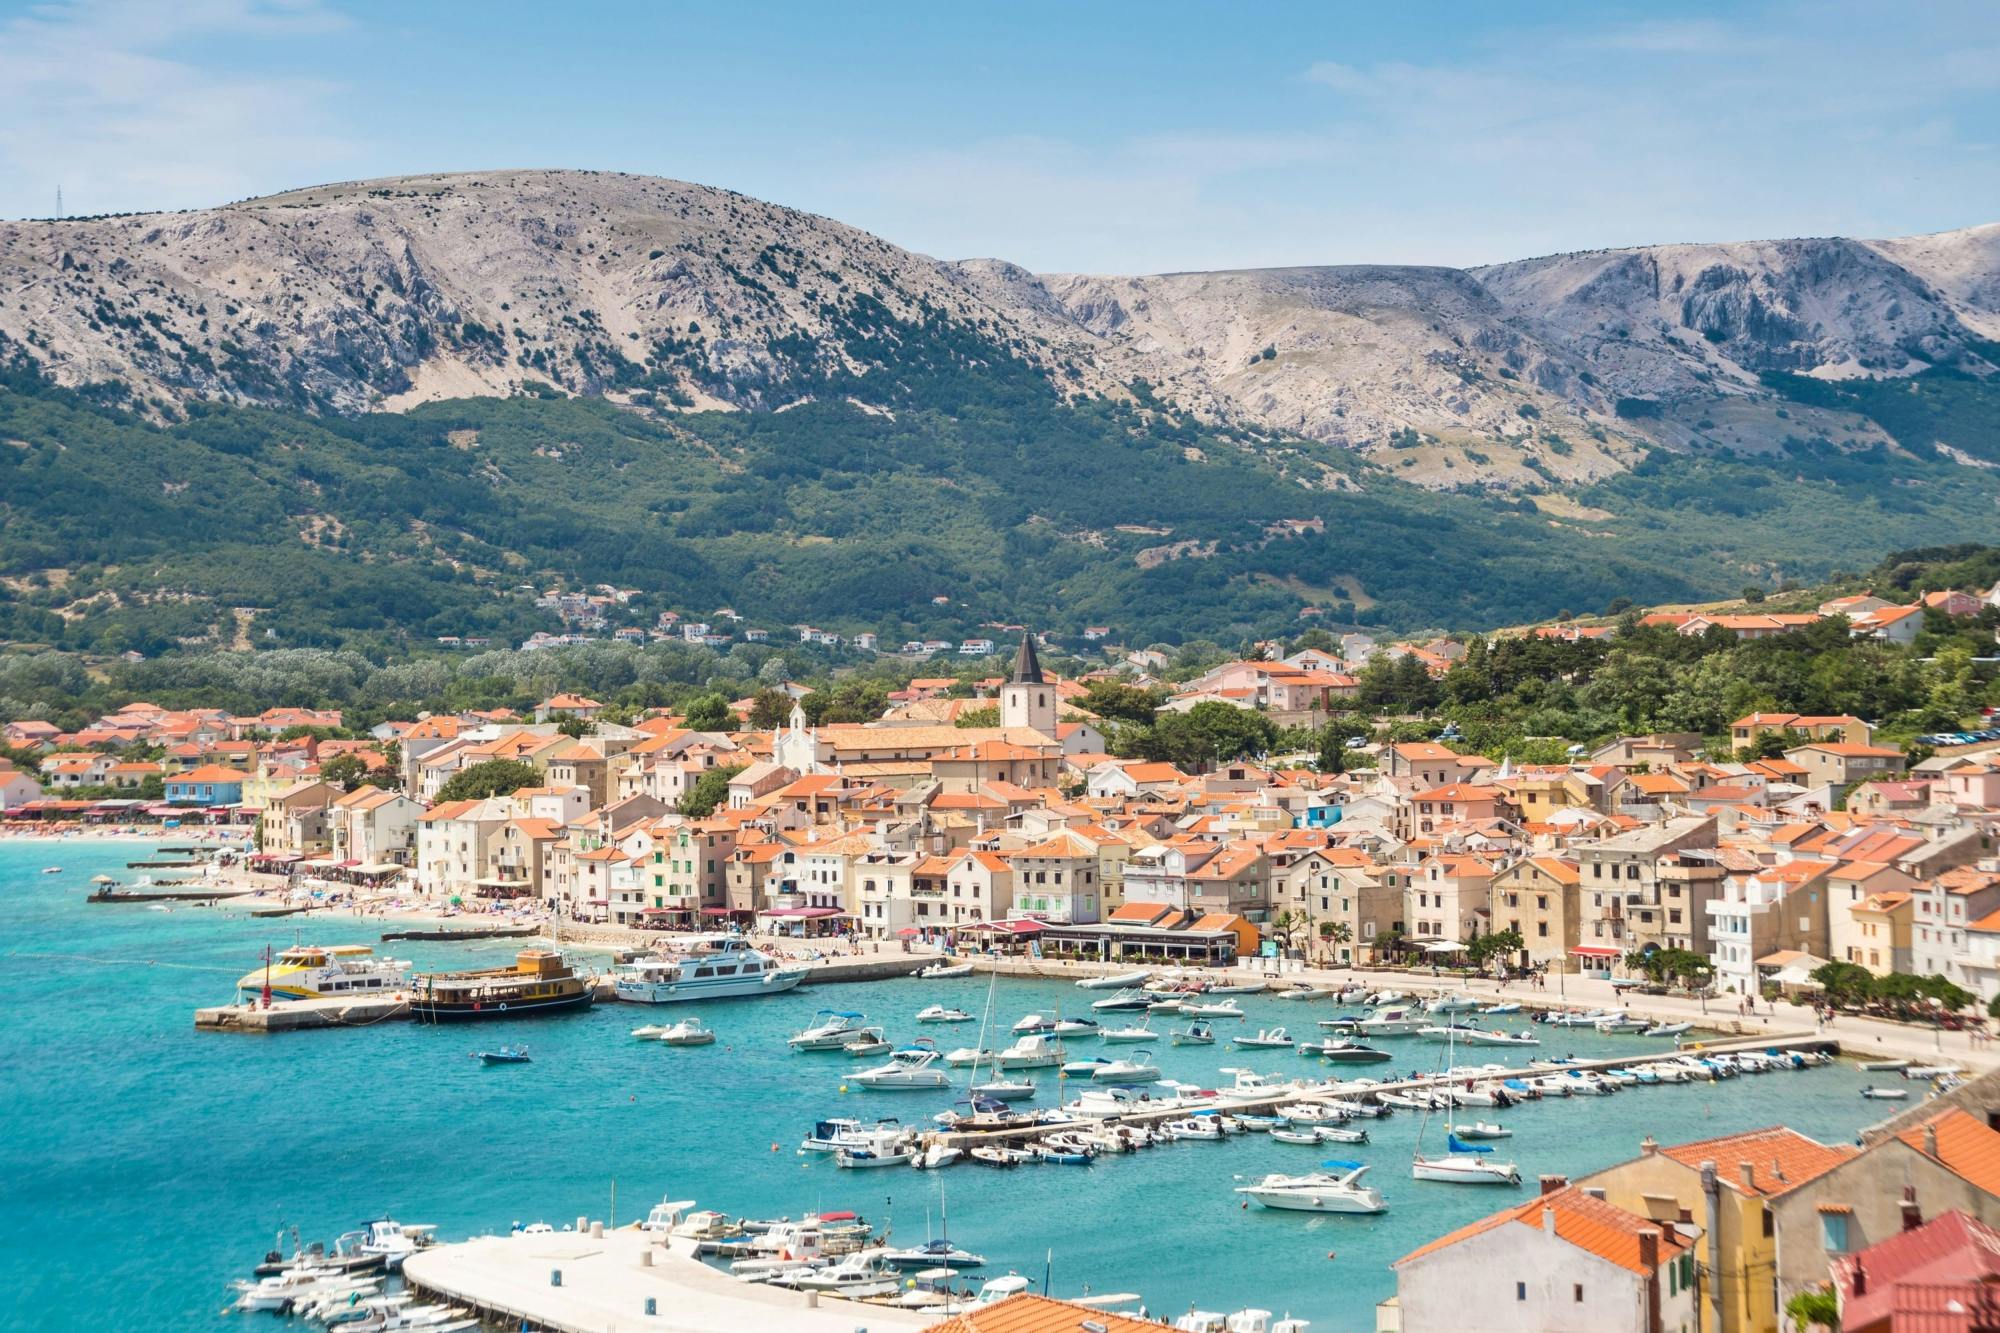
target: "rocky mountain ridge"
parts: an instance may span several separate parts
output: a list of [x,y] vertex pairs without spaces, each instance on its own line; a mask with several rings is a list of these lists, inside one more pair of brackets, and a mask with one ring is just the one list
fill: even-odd
[[0,224],[0,337],[65,385],[113,383],[158,406],[207,397],[345,413],[447,398],[555,391],[603,395],[664,412],[702,408],[770,410],[832,395],[892,409],[926,370],[1030,368],[1067,394],[1126,396],[1141,379],[1163,400],[1214,421],[1251,424],[1362,451],[1410,480],[1436,487],[1586,482],[1621,471],[1653,444],[1767,448],[1800,431],[1868,442],[1870,429],[1833,413],[1782,409],[1759,377],[1773,371],[1827,378],[1905,376],[1940,365],[1986,376],[2000,359],[2000,224],[1884,242],[1831,238],[1581,252],[1465,270],[1415,266],[1337,266],[1141,276],[1037,275],[998,259],[940,263],[843,224],[710,187],[610,173],[516,171],[422,176],[324,186],[188,213]]

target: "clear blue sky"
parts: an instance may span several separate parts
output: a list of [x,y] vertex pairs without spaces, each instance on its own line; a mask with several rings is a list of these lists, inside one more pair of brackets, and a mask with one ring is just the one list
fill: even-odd
[[548,4],[349,0],[0,0],[0,217],[47,216],[60,185],[69,213],[192,207],[333,179],[506,166],[598,167],[692,179],[824,213],[939,257],[999,255],[1041,270],[1131,272],[1293,263],[1402,262],[1465,264],[1595,246],[1809,234],[1895,235],[2000,220],[2000,11],[1987,3],[1573,4],[1156,3]]

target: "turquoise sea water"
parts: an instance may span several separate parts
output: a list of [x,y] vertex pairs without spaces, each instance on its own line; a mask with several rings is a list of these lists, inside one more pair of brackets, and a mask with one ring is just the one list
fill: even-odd
[[[513,1024],[434,1028],[409,1024],[265,1037],[193,1031],[192,1008],[225,1001],[265,944],[291,944],[300,926],[206,909],[84,904],[88,878],[142,858],[137,844],[0,842],[0,1327],[262,1328],[270,1316],[219,1316],[226,1281],[245,1275],[283,1226],[326,1240],[374,1214],[437,1224],[447,1240],[528,1221],[607,1216],[634,1220],[661,1197],[688,1198],[733,1214],[775,1215],[849,1206],[918,1240],[945,1187],[954,1239],[990,1257],[989,1275],[1015,1269],[1039,1279],[1053,1252],[1053,1292],[1136,1290],[1159,1312],[1261,1306],[1315,1320],[1316,1332],[1372,1328],[1372,1305],[1394,1289],[1386,1264],[1428,1238],[1524,1196],[1516,1191],[1413,1183],[1407,1165],[1419,1120],[1408,1114],[1370,1123],[1372,1145],[1337,1151],[1369,1162],[1392,1210],[1379,1218],[1308,1217],[1242,1209],[1231,1187],[1270,1170],[1302,1170],[1323,1153],[1255,1137],[1157,1148],[1080,1167],[851,1172],[793,1152],[814,1118],[832,1113],[925,1118],[943,1105],[933,1094],[839,1092],[847,1056],[791,1054],[782,1039],[822,1006],[865,1011],[895,1039],[921,1034],[911,1016],[935,1000],[979,1012],[985,979],[822,987],[777,998],[704,1004],[700,1014],[721,1036],[712,1048],[672,1049],[627,1035],[661,1011],[618,1005]],[[1539,1103],[1498,1114],[1518,1135],[1500,1150],[1519,1161],[1528,1186],[1540,1172],[1580,1173],[1632,1155],[1647,1132],[1667,1143],[1777,1122],[1838,1142],[1883,1110],[1855,1096],[1869,1076],[1836,1067]],[[1208,1083],[1223,1065],[1289,1073],[1319,1066],[1286,1052],[1161,1046],[1156,1057],[1170,1076]],[[1062,983],[1001,981],[995,1019],[1004,1025],[1033,1010],[1079,1013],[1093,996]],[[513,943],[392,946],[421,965],[496,965],[512,955]],[[1245,996],[1246,1030],[1283,1023],[1300,1036],[1333,1008]],[[1661,1043],[1545,1029],[1546,1053],[1652,1050]],[[529,1042],[534,1063],[488,1070],[467,1053],[506,1039]],[[323,921],[304,928],[314,942],[376,942],[372,934]],[[1432,1066],[1439,1048],[1405,1038],[1392,1069]],[[931,1030],[943,1048],[974,1043],[973,1026]]]

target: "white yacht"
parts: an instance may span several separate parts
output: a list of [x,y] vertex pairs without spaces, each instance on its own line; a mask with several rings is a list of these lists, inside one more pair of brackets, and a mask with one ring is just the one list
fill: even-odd
[[849,1081],[867,1089],[908,1091],[942,1089],[950,1086],[949,1076],[941,1066],[941,1057],[934,1047],[912,1045],[897,1050],[886,1064],[847,1075]]
[[1132,1027],[1101,1029],[1100,1035],[1105,1044],[1111,1044],[1158,1041],[1160,1034],[1151,1029],[1147,1021],[1143,1021]]
[[1387,1206],[1379,1192],[1357,1182],[1368,1169],[1365,1164],[1346,1160],[1329,1160],[1321,1163],[1319,1170],[1303,1175],[1270,1174],[1255,1184],[1236,1188],[1236,1192],[1254,1200],[1264,1207],[1280,1210],[1333,1213],[1374,1214],[1386,1211]]
[[1354,1023],[1353,1028],[1357,1034],[1376,1037],[1414,1035],[1430,1024],[1421,1013],[1408,1007],[1390,1006]]
[[409,991],[413,967],[408,961],[376,957],[367,945],[297,946],[280,951],[263,966],[242,976],[236,986],[245,999],[258,1000],[267,986],[274,1002],[330,998],[355,998]]
[[1065,1049],[1060,1041],[1045,1033],[1030,1033],[1021,1036],[992,1058],[992,1064],[999,1069],[1017,1069],[1059,1066],[1065,1058]]
[[869,1124],[853,1118],[835,1117],[816,1121],[812,1131],[801,1143],[798,1150],[801,1154],[832,1153],[844,1148],[875,1147],[891,1143],[907,1135],[908,1128],[895,1119],[882,1119]]
[[955,1024],[973,1021],[973,1016],[963,1010],[938,1004],[933,1004],[921,1010],[915,1015],[915,1021],[919,1023]]
[[1141,1051],[1135,1059],[1114,1059],[1098,1066],[1090,1075],[1092,1083],[1115,1086],[1132,1086],[1158,1082],[1162,1076],[1153,1063],[1151,1053]]
[[663,1003],[776,994],[791,990],[807,977],[807,968],[784,966],[779,960],[761,952],[732,934],[692,936],[674,952],[617,965],[610,969],[616,995],[619,1000],[646,1003]]
[[815,1014],[813,1023],[788,1038],[788,1043],[794,1050],[832,1050],[842,1048],[856,1036],[865,1015],[859,1012],[822,1009]]
[[710,1030],[697,1018],[691,1017],[663,1029],[657,1038],[662,1043],[674,1046],[693,1046],[713,1044],[716,1039],[714,1032]]

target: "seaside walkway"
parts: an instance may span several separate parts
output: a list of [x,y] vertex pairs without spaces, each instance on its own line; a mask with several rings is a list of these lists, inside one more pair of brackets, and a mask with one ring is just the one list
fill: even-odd
[[778,1333],[854,1333],[858,1330],[920,1330],[937,1322],[938,1316],[741,1282],[694,1259],[685,1240],[668,1249],[662,1236],[629,1227],[596,1235],[591,1231],[487,1237],[425,1249],[406,1260],[403,1276],[415,1288],[451,1304],[470,1307],[495,1324],[571,1333],[614,1333],[643,1330],[655,1333]]

